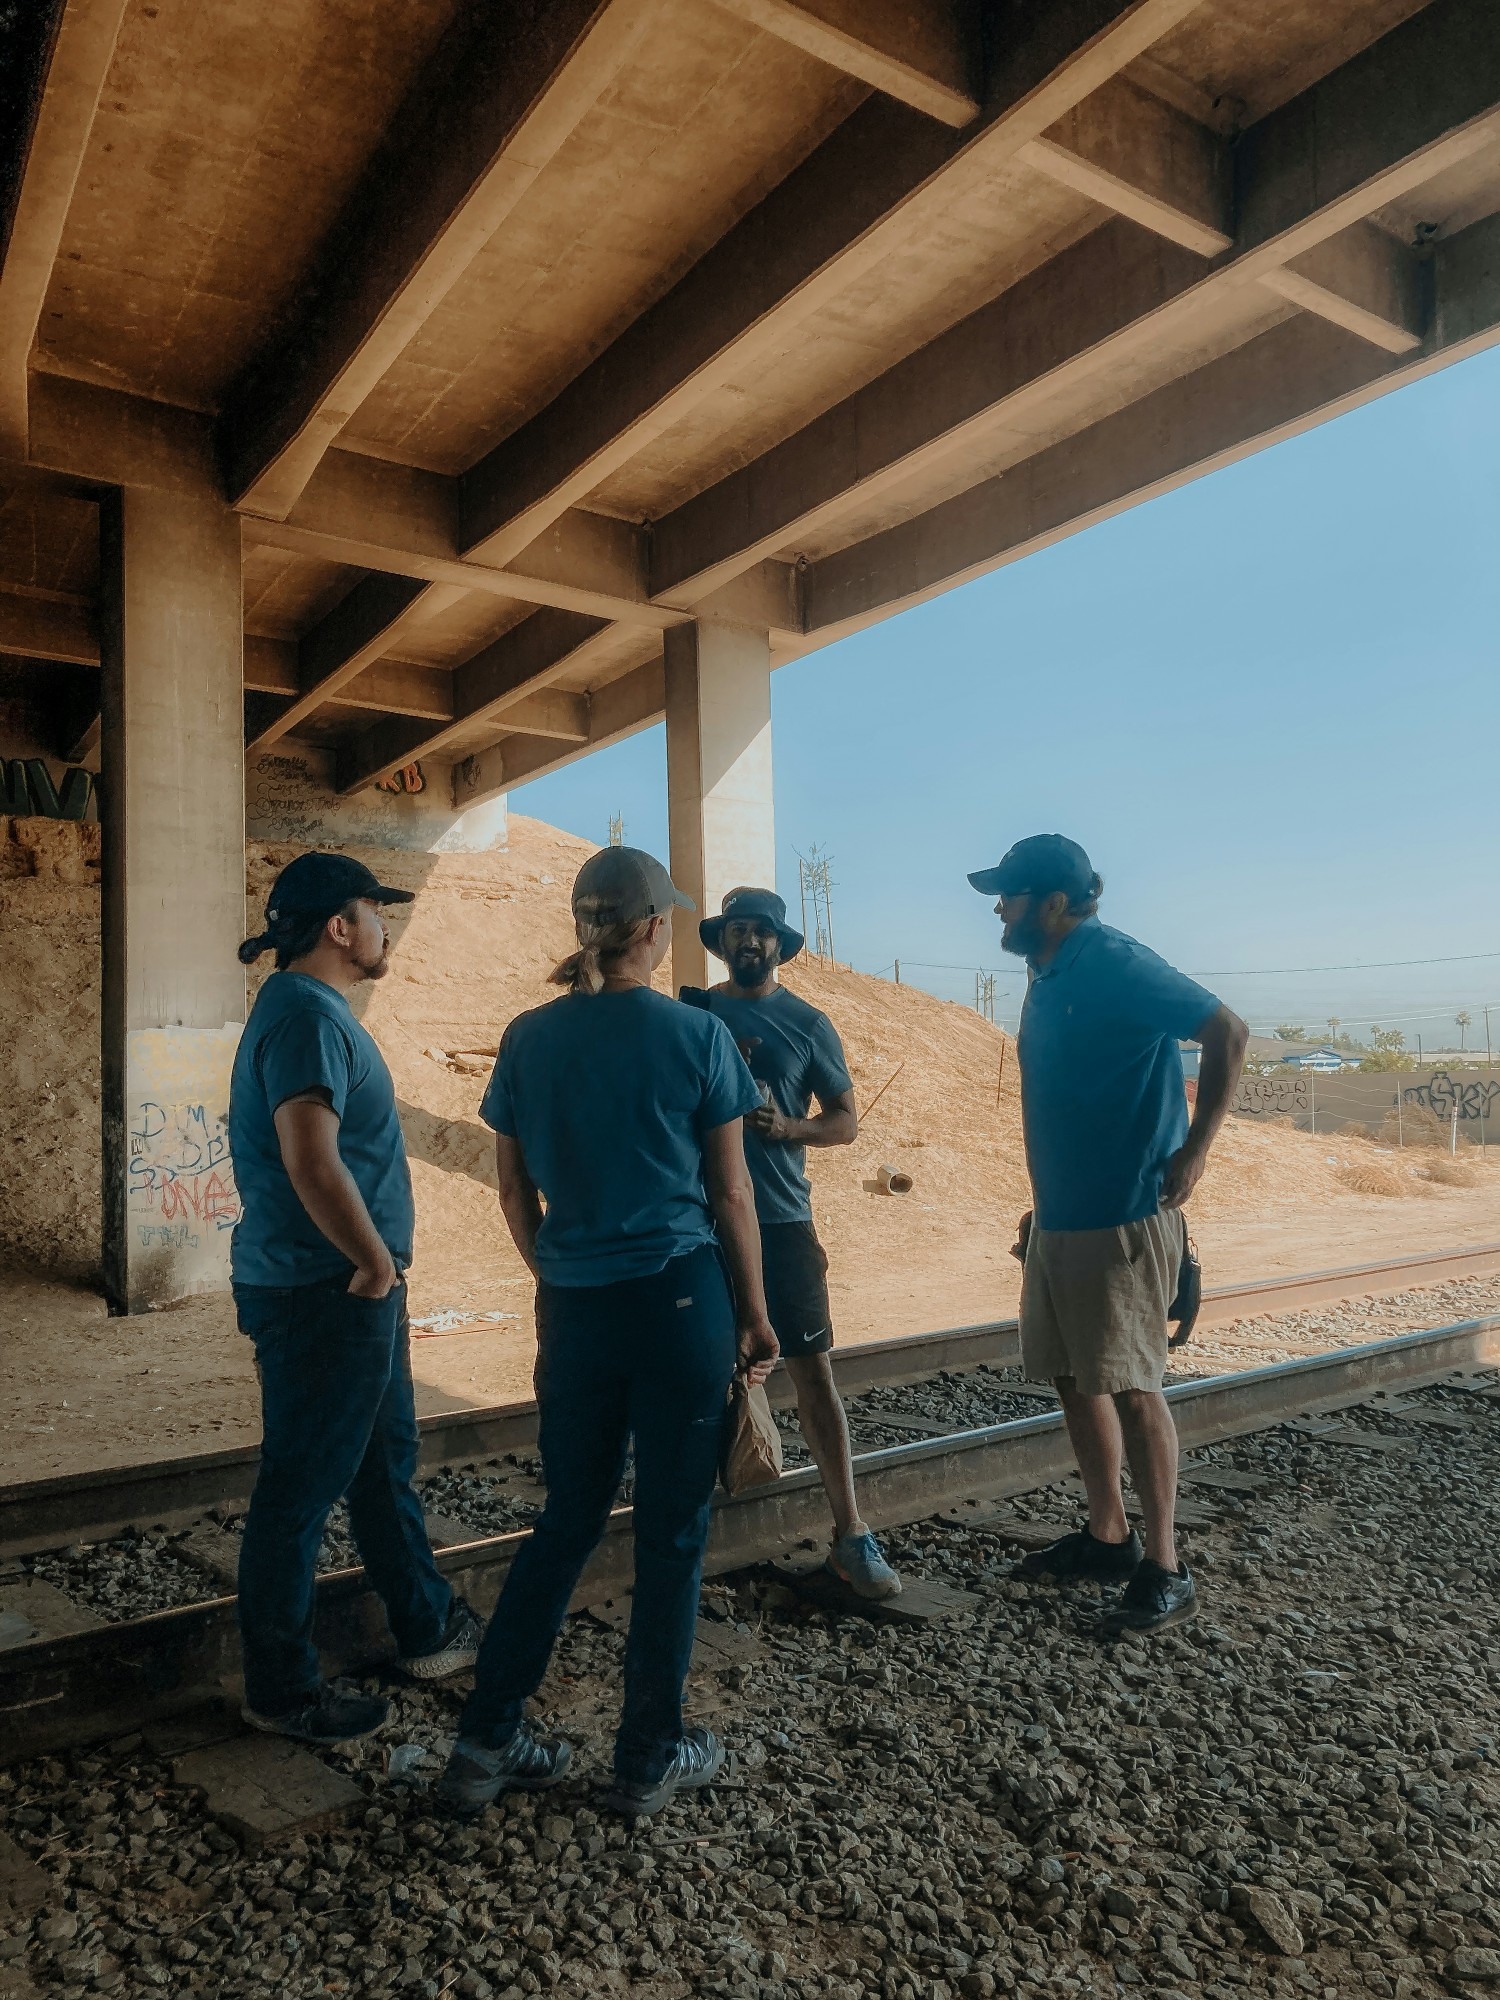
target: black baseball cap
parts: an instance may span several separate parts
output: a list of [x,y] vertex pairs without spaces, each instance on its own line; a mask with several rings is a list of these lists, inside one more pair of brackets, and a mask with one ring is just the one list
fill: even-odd
[[969,874],[968,880],[979,893],[1008,897],[1026,895],[1046,896],[1062,890],[1074,901],[1096,893],[1097,877],[1087,853],[1078,843],[1060,834],[1036,834],[1016,842],[994,867]]
[[697,906],[674,886],[666,869],[652,854],[629,847],[612,846],[601,849],[581,867],[572,889],[572,908],[574,916],[594,924],[636,924],[678,908],[693,911]]
[[382,884],[368,867],[348,855],[326,852],[308,852],[291,861],[277,876],[267,901],[267,924],[274,925],[291,915],[311,919],[331,917],[353,900],[366,900],[379,904],[413,902],[414,892]]

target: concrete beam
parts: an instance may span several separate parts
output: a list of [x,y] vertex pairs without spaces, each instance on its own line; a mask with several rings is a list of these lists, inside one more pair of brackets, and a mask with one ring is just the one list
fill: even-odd
[[410,579],[374,572],[356,586],[298,641],[298,694],[273,718],[262,725],[245,747],[246,756],[264,751],[331,700],[342,698],[342,691],[427,616],[457,600],[463,593],[447,586],[428,586]]
[[231,497],[251,511],[281,518],[294,504],[323,453],[618,74],[652,19],[655,0],[548,0],[544,7],[513,0],[473,0],[459,14],[410,90],[386,138],[323,244],[315,269],[299,289],[300,309],[229,390],[220,424],[221,448]]
[[1421,345],[1426,316],[1422,262],[1412,250],[1372,224],[1359,223],[1281,268],[1267,273],[1260,282],[1279,295],[1394,354],[1410,353]]
[[706,955],[696,928],[701,917],[718,913],[725,895],[738,884],[774,887],[776,866],[770,701],[770,647],[767,633],[701,621],[669,632],[664,643],[670,866],[674,883],[696,903],[696,912],[676,911],[673,917],[673,973],[678,984],[706,984]]
[[1124,78],[1115,78],[1021,151],[1023,163],[1204,258],[1217,256],[1232,247],[1231,170],[1228,145],[1214,133]]
[[297,642],[247,634],[243,644],[243,684],[246,692],[294,697],[299,693]]
[[[663,662],[659,656],[606,684],[589,698],[589,731],[586,741],[561,748],[530,733],[509,735],[461,763],[454,771],[454,805],[465,808],[507,792],[661,722],[665,705]],[[506,714],[506,723],[527,706],[524,702]]]
[[[1241,230],[1234,254],[1205,272],[1198,256],[1117,220],[1058,256],[995,301],[762,456],[658,521],[653,534],[653,585],[664,597],[689,604],[697,591],[722,590],[737,570],[835,524],[848,509],[971,451],[999,427],[1024,430],[1036,409],[1074,391],[1084,405],[1095,377],[1103,382],[1174,343],[1191,350],[1198,325],[1216,320],[1245,284],[1269,278],[1357,225],[1356,210],[1379,208],[1392,184],[1420,185],[1461,151],[1471,151],[1500,134],[1500,19],[1484,0],[1441,0],[1349,65],[1360,74],[1339,84],[1340,113],[1365,134],[1358,148],[1328,145],[1317,173],[1307,167],[1327,110],[1327,82],[1273,114],[1251,131],[1258,174],[1241,171],[1241,200],[1252,221]],[[1452,63],[1458,18],[1468,30],[1466,62]],[[1340,253],[1341,280],[1353,286],[1354,255]],[[1382,298],[1371,278],[1362,294],[1369,312]]]
[[336,698],[339,705],[445,723],[452,719],[454,710],[452,673],[448,669],[386,658],[375,662],[342,688]]
[[343,795],[361,790],[409,762],[438,754],[471,739],[478,726],[494,723],[498,733],[507,710],[581,664],[593,643],[610,630],[607,622],[551,609],[539,611],[453,670],[453,719],[435,726],[392,717],[337,753],[336,789]]
[[97,666],[99,661],[99,638],[91,606],[37,597],[0,586],[0,651],[45,660]]
[[826,644],[1042,548],[1101,520],[1342,413],[1407,382],[1500,342],[1500,216],[1472,226],[1437,247],[1433,260],[1434,328],[1419,352],[1397,360],[1367,341],[1319,318],[1297,317],[1005,473],[912,520],[812,565],[805,579],[812,643]]
[[227,1289],[229,1227],[239,1213],[226,1137],[229,1070],[245,1006],[245,979],[235,953],[244,933],[244,800],[240,522],[210,491],[195,498],[123,489],[101,504],[102,744],[102,1070],[105,1287],[116,1311],[138,1312],[202,1290]]
[[883,97],[870,98],[542,411],[485,457],[464,476],[460,538],[465,553],[503,564],[715,389],[786,338],[787,330],[878,266],[923,213],[941,214],[950,171],[1000,167],[1192,11],[1198,0],[1061,0],[1025,16],[994,62],[981,117],[961,136]]
[[953,0],[716,0],[721,7],[920,112],[958,129],[979,116],[976,82],[979,65],[972,15]]
[[60,0],[48,11],[43,0],[30,0],[39,13],[54,13],[45,62],[45,72],[13,197],[0,221],[0,455],[25,460],[28,434],[28,363],[104,81],[109,70],[126,0]]

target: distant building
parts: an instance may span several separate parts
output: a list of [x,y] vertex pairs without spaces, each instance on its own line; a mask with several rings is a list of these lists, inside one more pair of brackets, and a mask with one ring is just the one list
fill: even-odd
[[[1268,1065],[1317,1073],[1328,1073],[1358,1068],[1363,1051],[1342,1049],[1326,1043],[1284,1041],[1275,1037],[1251,1035],[1248,1040],[1246,1060],[1250,1068],[1262,1070]],[[1196,1043],[1182,1043],[1181,1050],[1185,1078],[1196,1079],[1199,1072],[1200,1050]]]

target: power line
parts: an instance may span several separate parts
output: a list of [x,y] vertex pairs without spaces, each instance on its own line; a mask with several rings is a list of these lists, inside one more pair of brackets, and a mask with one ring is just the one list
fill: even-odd
[[1263,976],[1287,976],[1306,973],[1323,973],[1405,968],[1468,962],[1500,958],[1500,951],[1398,961],[1366,962],[1291,968],[1248,968],[1195,972],[1192,976],[1199,978],[1217,978]]

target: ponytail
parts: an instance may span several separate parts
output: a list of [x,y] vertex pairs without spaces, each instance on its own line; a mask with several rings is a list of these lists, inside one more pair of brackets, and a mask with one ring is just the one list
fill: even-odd
[[294,909],[279,913],[268,921],[267,929],[257,936],[246,939],[238,949],[239,962],[247,966],[256,962],[267,949],[275,949],[277,971],[284,971],[298,959],[307,955],[318,945],[330,916],[337,914],[353,917],[358,898],[346,904],[341,912],[333,911],[317,916]]
[[618,958],[644,937],[651,919],[630,923],[597,923],[580,916],[575,923],[581,947],[558,963],[549,976],[549,982],[570,991],[594,995],[601,991],[605,982],[605,962]]

